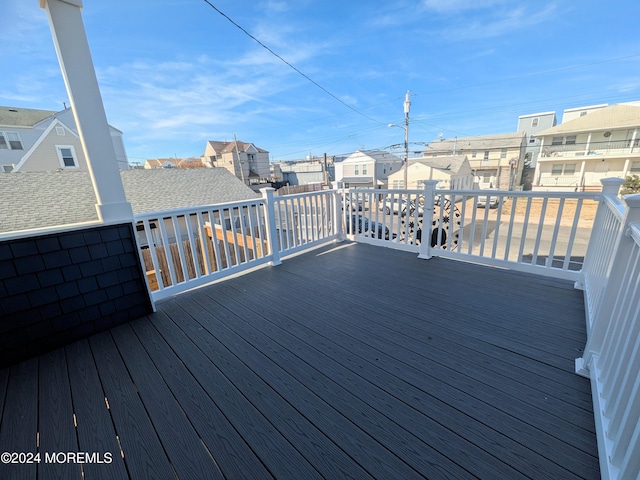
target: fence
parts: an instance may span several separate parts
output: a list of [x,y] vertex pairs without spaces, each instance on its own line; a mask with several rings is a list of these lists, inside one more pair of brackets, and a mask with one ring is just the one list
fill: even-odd
[[538,273],[578,281],[591,232],[593,219],[582,214],[586,204],[595,211],[597,193],[567,192],[534,192],[459,190],[435,190],[436,181],[427,181],[424,190],[352,190],[343,192],[346,207],[344,215],[345,231],[359,241],[417,252],[424,258],[435,256],[468,260],[472,258],[482,263]]
[[587,322],[588,340],[581,358],[576,359],[576,372],[590,377],[602,478],[640,478],[640,359],[640,195],[627,197],[624,215],[620,215],[621,206],[607,195],[602,201],[596,224],[604,229],[594,234],[588,252],[589,261],[585,266],[585,301],[591,314]]
[[151,296],[154,301],[269,262],[278,264],[281,257],[338,238],[339,226],[336,221],[336,207],[334,194],[330,192],[318,192],[274,198],[273,189],[264,189],[263,198],[238,202],[149,213],[135,216],[138,244]]

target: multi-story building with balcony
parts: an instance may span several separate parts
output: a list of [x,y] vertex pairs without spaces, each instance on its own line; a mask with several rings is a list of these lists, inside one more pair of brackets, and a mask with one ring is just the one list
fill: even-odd
[[609,177],[618,177],[623,178],[631,174],[640,174],[640,107],[633,104],[618,104],[593,110],[587,114],[575,116],[560,125],[541,131],[536,135],[540,141],[540,150],[533,183],[533,190],[572,190],[579,191],[599,189],[601,179]]
[[524,155],[526,140],[524,132],[510,133],[459,138],[433,141],[424,150],[424,157],[438,157],[456,155],[466,155],[475,178],[475,182],[483,189],[495,188],[496,189],[511,190],[519,186],[524,162]]

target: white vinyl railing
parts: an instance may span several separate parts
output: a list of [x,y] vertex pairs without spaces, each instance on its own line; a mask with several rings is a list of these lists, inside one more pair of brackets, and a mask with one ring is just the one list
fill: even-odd
[[[625,197],[626,207],[619,226],[609,230],[618,232],[618,238],[611,240],[599,239],[602,235],[594,234],[593,243],[608,242],[611,249],[605,256],[604,266],[588,263],[586,276],[596,276],[597,285],[585,290],[585,296],[593,295],[591,320],[587,325],[588,339],[582,357],[576,359],[576,372],[591,378],[593,402],[602,479],[640,479],[640,279],[640,195]],[[598,214],[605,219],[610,217],[611,213],[618,219],[619,205],[606,201]],[[589,246],[589,255],[602,255],[602,249]]]
[[[359,241],[418,252],[423,259],[435,256],[477,261],[485,264],[535,272],[576,281],[581,279],[581,270],[594,220],[581,214],[586,202],[595,203],[599,193],[566,192],[528,192],[481,190],[435,190],[436,181],[427,181],[424,190],[371,190],[355,189],[342,193],[345,200],[344,218],[345,232]],[[369,227],[358,228],[355,218]]]
[[583,269],[583,276],[581,288],[585,291],[585,310],[587,321],[587,326],[591,327],[597,308],[601,302],[604,289],[609,276],[609,270],[621,236],[625,207],[618,196],[619,189],[623,182],[620,178],[602,179],[603,187],[602,196],[596,216]]
[[274,197],[272,189],[264,189],[262,198],[237,202],[149,213],[135,216],[137,239],[151,297],[154,301],[269,262],[277,265],[282,257],[338,238],[339,230],[336,213],[335,193],[329,191],[294,195],[285,197]]
[[273,212],[274,217],[273,222],[276,230],[274,238],[278,241],[278,251],[281,256],[295,253],[338,238],[339,232],[339,225],[335,192],[331,191],[320,191],[315,192],[273,197],[273,203],[274,207]]

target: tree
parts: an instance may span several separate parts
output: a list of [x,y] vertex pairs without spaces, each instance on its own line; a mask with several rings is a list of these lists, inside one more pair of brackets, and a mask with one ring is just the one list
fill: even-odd
[[631,175],[626,177],[626,181],[622,186],[620,193],[622,195],[633,194],[640,193],[640,176],[636,175]]

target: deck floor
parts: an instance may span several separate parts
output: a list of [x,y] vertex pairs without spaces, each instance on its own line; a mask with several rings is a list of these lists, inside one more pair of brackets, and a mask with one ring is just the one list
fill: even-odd
[[[586,339],[582,294],[568,282],[443,259],[419,260],[414,254],[366,245],[345,243],[325,247],[254,272],[193,291],[159,303],[157,313],[0,371],[0,452],[40,453],[39,461],[22,465],[0,463],[0,479],[86,478],[179,479],[229,478],[246,479],[378,478],[600,479],[589,381],[573,373],[574,358],[579,356]],[[93,453],[81,464],[69,452]]]

